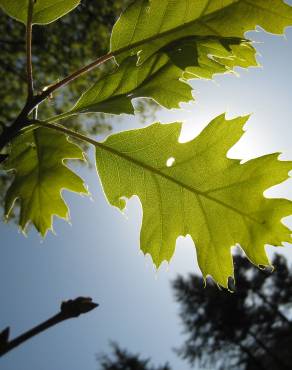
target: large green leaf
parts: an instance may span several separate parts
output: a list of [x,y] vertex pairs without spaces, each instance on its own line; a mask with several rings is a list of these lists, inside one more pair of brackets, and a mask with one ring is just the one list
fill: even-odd
[[5,213],[7,218],[18,198],[20,202],[20,210],[19,225],[24,232],[27,226],[31,222],[35,225],[36,229],[44,236],[49,229],[52,229],[52,218],[55,215],[68,220],[69,215],[68,208],[61,195],[61,190],[66,189],[75,192],[87,194],[87,191],[81,178],[64,165],[64,159],[74,159],[83,160],[83,155],[82,150],[76,145],[68,141],[65,135],[53,131],[45,128],[40,128],[19,136],[13,141],[10,155],[6,165],[6,169],[15,169],[15,177],[6,195]]
[[111,39],[111,50],[115,51],[133,45],[138,45],[118,56],[119,61],[130,55],[138,53],[141,62],[171,43],[191,36],[200,40],[204,38],[219,41],[229,37],[244,38],[245,32],[254,29],[258,24],[270,33],[281,34],[286,26],[292,25],[292,7],[286,4],[281,0],[200,0],[193,1],[185,0],[135,0],[125,11],[114,26]]
[[186,80],[198,78],[212,78],[215,73],[222,73],[231,71],[236,66],[246,67],[252,65],[256,66],[255,51],[249,42],[242,42],[237,39],[226,39],[224,43],[219,43],[212,40],[203,40],[194,45],[190,39],[186,39],[177,48],[175,44],[149,58],[144,64],[136,66],[136,56],[126,58],[113,72],[102,77],[82,95],[71,111],[57,117],[58,120],[72,114],[94,112],[101,112],[115,114],[134,113],[132,99],[142,97],[151,98],[161,105],[169,109],[178,108],[180,103],[192,100],[191,87],[186,84]]
[[[50,23],[63,16],[72,10],[80,4],[80,0],[37,0],[34,5],[33,12],[33,24],[46,24]],[[25,24],[27,23],[28,10],[28,6],[29,0],[0,0],[0,7],[7,13],[12,17]]]
[[124,132],[110,136],[105,142],[96,145],[96,161],[103,188],[110,204],[121,209],[125,208],[125,199],[137,195],[142,203],[143,211],[143,219],[141,233],[141,250],[151,255],[156,267],[164,260],[169,261],[173,254],[177,237],[190,234],[195,243],[199,265],[204,276],[210,275],[221,285],[226,287],[228,277],[233,275],[231,247],[240,244],[251,261],[259,265],[269,264],[264,248],[265,244],[280,245],[285,241],[291,241],[290,231],[279,221],[292,213],[292,203],[285,199],[268,199],[263,196],[264,190],[286,179],[292,163],[277,160],[278,154],[272,154],[251,160],[243,164],[238,160],[228,159],[225,154],[242,136],[242,128],[248,117],[242,117],[227,121],[224,116],[219,116],[210,123],[196,139],[186,143],[178,143],[182,124],[176,123],[165,125],[156,123],[146,128]]

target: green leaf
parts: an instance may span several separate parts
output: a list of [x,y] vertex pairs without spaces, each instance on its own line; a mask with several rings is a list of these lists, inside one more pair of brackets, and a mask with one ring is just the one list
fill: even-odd
[[61,191],[64,189],[79,193],[87,194],[87,191],[81,178],[74,173],[68,168],[63,163],[65,159],[74,159],[83,160],[83,154],[81,149],[75,144],[68,141],[65,135],[53,131],[45,128],[39,128],[19,136],[13,141],[9,158],[6,164],[6,169],[11,169],[15,170],[15,178],[7,192],[5,202],[5,213],[8,218],[14,206],[16,200],[20,199],[20,210],[19,225],[24,232],[29,223],[33,223],[37,230],[44,236],[49,229],[52,229],[52,219],[54,215],[66,219],[70,218],[68,208],[61,195]]
[[190,235],[195,242],[199,264],[204,277],[210,275],[221,285],[227,288],[227,278],[233,275],[231,247],[240,244],[250,260],[257,265],[269,265],[264,247],[265,244],[280,245],[285,241],[291,241],[290,231],[279,221],[292,213],[292,202],[285,199],[268,199],[263,196],[264,190],[285,180],[292,166],[291,162],[277,160],[278,154],[272,154],[251,160],[242,164],[237,160],[227,158],[225,153],[240,139],[247,117],[241,117],[227,121],[223,115],[213,120],[198,137],[188,143],[178,143],[182,124],[176,123],[165,125],[157,123],[145,128],[124,132],[110,136],[104,143],[96,144],[96,163],[104,191],[110,204],[124,210],[126,199],[138,195],[143,208],[143,219],[141,233],[141,248],[144,253],[149,253],[157,267],[165,260],[169,261],[174,252],[176,241],[179,236]]
[[281,0],[198,0],[194,1],[184,0],[175,1],[169,0],[135,0],[124,12],[114,26],[111,39],[111,50],[115,51],[132,45],[135,47],[118,56],[117,60],[121,61],[128,55],[138,54],[140,63],[171,43],[187,37],[194,37],[198,39],[212,39],[219,42],[229,37],[243,39],[246,31],[255,29],[257,25],[272,33],[281,34],[284,28],[292,24],[292,7],[286,4]]
[[184,78],[188,80],[198,78],[204,78],[211,79],[216,74],[228,73],[233,71],[234,67],[247,68],[253,66],[255,67],[259,65],[256,60],[256,51],[250,42],[236,39],[226,39],[218,41],[209,39],[203,41],[197,42],[198,58],[197,64],[190,66],[185,69]]
[[190,86],[186,84],[187,80],[198,78],[212,78],[215,73],[222,73],[231,71],[234,66],[246,67],[252,65],[256,66],[255,51],[248,41],[243,43],[236,39],[229,39],[222,43],[206,40],[193,44],[189,38],[177,47],[173,45],[151,57],[144,64],[136,66],[136,56],[126,58],[113,72],[102,77],[90,88],[83,94],[71,111],[57,117],[58,119],[79,113],[100,112],[115,114],[131,114],[135,112],[131,101],[135,98],[151,98],[166,109],[177,108],[181,102],[188,102],[193,99]]
[[[33,12],[33,24],[48,24],[54,21],[63,16],[78,6],[81,0],[37,0],[34,5]],[[19,21],[25,24],[27,23],[28,9],[29,0],[0,0],[0,7],[9,15]]]
[[[89,89],[85,92],[71,110],[57,117],[53,117],[52,121],[63,119],[73,114],[93,112],[101,112],[115,114],[132,114],[134,111],[131,100],[139,97],[151,98],[161,105],[169,109],[178,108],[180,103],[192,100],[191,88],[185,83],[189,80],[199,78],[211,78],[218,73],[232,72],[235,66],[245,68],[258,65],[255,57],[256,52],[251,42],[240,37],[220,37],[212,35],[198,36],[191,35],[174,40],[160,46],[154,53],[147,55],[143,64],[136,65],[136,53],[142,50],[134,49],[117,58],[120,64],[115,71],[102,77]],[[126,46],[121,43],[124,27],[121,31],[118,25],[126,21],[125,30],[129,26],[128,22],[131,17],[131,9],[139,3],[139,1],[130,6],[114,27],[112,42],[114,42],[116,33],[120,34],[118,46]],[[149,39],[147,45],[142,46],[146,48],[153,43]],[[170,3],[170,8],[174,5]]]
[[189,102],[192,98],[191,87],[187,84],[179,79],[182,77],[182,70],[173,64],[166,55],[161,54],[151,58],[142,66],[136,66],[136,57],[129,57],[112,73],[103,77],[88,90],[83,94],[71,111],[73,113],[102,112],[116,114],[126,113],[130,114],[135,112],[131,102],[132,98],[145,97],[152,98],[158,103],[167,108],[179,107],[179,102]]

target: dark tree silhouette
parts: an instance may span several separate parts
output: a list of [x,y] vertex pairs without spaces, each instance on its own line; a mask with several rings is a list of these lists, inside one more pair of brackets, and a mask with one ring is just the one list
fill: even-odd
[[[292,353],[290,349],[292,340],[292,323],[289,319],[292,306],[292,274],[289,270],[285,258],[278,255],[273,260],[275,272],[259,270],[255,267],[245,258],[239,256],[235,256],[236,291],[232,293],[218,288],[213,282],[208,280],[206,288],[203,288],[201,278],[195,275],[191,275],[187,278],[179,277],[173,282],[175,297],[180,306],[180,314],[185,331],[188,336],[182,347],[177,350],[178,354],[192,365],[200,367],[209,367],[213,369],[278,370],[286,370],[291,369]],[[231,287],[234,282],[230,282]]]
[[112,356],[104,355],[97,357],[99,364],[99,370],[172,370],[166,363],[164,366],[154,367],[149,363],[150,359],[141,359],[139,355],[132,354],[125,350],[120,349],[120,347],[116,344],[112,344]]

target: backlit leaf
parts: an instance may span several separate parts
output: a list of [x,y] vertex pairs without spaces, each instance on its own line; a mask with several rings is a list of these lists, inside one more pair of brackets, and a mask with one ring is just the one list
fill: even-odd
[[6,195],[5,213],[8,217],[17,199],[20,201],[20,208],[19,225],[24,232],[30,222],[33,223],[37,230],[44,236],[49,229],[52,229],[52,219],[54,215],[68,220],[69,214],[68,208],[61,195],[61,190],[66,189],[74,192],[87,194],[87,191],[81,178],[74,173],[67,167],[63,163],[65,159],[74,159],[83,160],[83,154],[80,148],[75,144],[68,141],[65,135],[53,131],[45,128],[39,128],[17,137],[12,144],[11,152],[5,168],[15,170],[15,177]]
[[212,78],[214,74],[232,71],[235,66],[247,67],[252,65],[256,67],[255,51],[249,42],[240,42],[236,39],[229,39],[222,43],[215,42],[211,40],[204,40],[193,44],[192,40],[186,39],[185,44],[177,46],[174,44],[151,57],[144,64],[136,66],[136,56],[129,57],[120,64],[113,73],[104,76],[83,94],[71,111],[62,115],[66,117],[71,114],[94,112],[101,112],[115,114],[131,114],[135,112],[131,102],[133,98],[151,98],[164,107],[170,109],[179,107],[180,103],[192,100],[191,88],[186,82],[191,79],[200,78]]
[[239,243],[251,261],[258,265],[268,265],[269,262],[264,249],[265,243],[277,246],[286,241],[291,241],[290,231],[281,222],[282,218],[292,214],[292,202],[285,199],[266,199],[262,193],[268,188],[285,180],[288,172],[292,167],[292,162],[277,160],[278,154],[272,154],[251,160],[242,164],[237,160],[226,158],[226,152],[242,137],[242,129],[248,117],[242,117],[227,121],[224,116],[219,116],[211,122],[199,136],[187,143],[178,143],[182,124],[176,123],[165,125],[157,123],[145,128],[114,134],[104,142],[96,145],[96,158],[97,168],[104,191],[110,204],[124,210],[126,203],[125,199],[137,195],[141,202],[143,210],[143,219],[141,233],[141,248],[144,253],[149,253],[157,267],[165,260],[169,261],[174,252],[176,241],[179,236],[191,235],[196,247],[199,265],[204,276],[210,275],[221,285],[227,288],[227,278],[233,274],[231,247]]
[[[47,24],[52,22],[63,16],[72,10],[80,4],[80,0],[37,0],[34,5],[33,12],[33,24]],[[12,17],[25,24],[27,23],[28,9],[29,0],[0,0],[0,7],[7,13]]]
[[126,113],[130,114],[135,112],[131,102],[132,98],[145,97],[152,98],[158,103],[167,108],[172,108],[179,107],[179,102],[189,102],[192,98],[191,87],[187,84],[179,79],[182,77],[182,70],[173,64],[166,55],[161,54],[151,58],[142,66],[136,66],[136,57],[128,57],[112,74],[107,75],[102,78],[88,90],[83,94],[71,112],[100,112],[117,114]]
[[138,54],[140,63],[171,43],[189,37],[216,41],[220,43],[229,37],[243,39],[246,31],[253,30],[257,25],[272,33],[279,34],[283,33],[284,28],[292,24],[292,7],[280,0],[198,0],[194,1],[184,0],[173,1],[169,0],[136,0],[128,7],[118,20],[113,29],[111,41],[111,50],[115,51],[130,45],[140,44],[130,50],[126,51],[117,57],[118,62],[122,60],[128,55]]

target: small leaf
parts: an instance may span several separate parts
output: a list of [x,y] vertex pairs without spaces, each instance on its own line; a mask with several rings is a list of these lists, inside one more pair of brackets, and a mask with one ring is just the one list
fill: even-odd
[[125,197],[129,199],[136,194],[139,198],[143,208],[143,219],[141,233],[141,248],[144,253],[149,253],[157,267],[165,260],[169,261],[174,252],[176,241],[179,236],[190,235],[195,242],[199,265],[204,276],[211,275],[220,285],[227,287],[229,276],[233,277],[231,247],[240,244],[250,260],[257,265],[269,265],[264,248],[265,244],[280,245],[283,241],[291,242],[290,231],[279,221],[292,213],[292,202],[285,199],[266,199],[262,193],[268,188],[285,180],[292,163],[277,160],[278,154],[272,154],[251,160],[243,164],[238,160],[228,159],[225,154],[242,136],[242,128],[248,117],[242,117],[227,121],[224,116],[219,116],[210,123],[196,139],[183,144],[178,142],[181,128],[181,123],[164,125],[156,123],[148,127],[112,135],[104,143],[96,144],[96,161],[103,188],[110,204],[121,209],[125,207]]
[[[33,11],[33,24],[38,24],[42,25],[51,23],[71,11],[79,5],[80,0],[35,0]],[[28,9],[29,0],[0,0],[0,7],[9,15],[19,21],[25,24],[27,23]]]
[[232,72],[235,67],[247,68],[253,66],[255,67],[259,65],[256,60],[256,51],[250,42],[232,38],[230,39],[223,39],[219,41],[210,39],[203,40],[197,43],[198,63],[189,66],[185,69],[184,78],[188,80],[192,79],[201,78],[211,79],[216,74],[220,74],[228,72]]
[[166,0],[135,0],[122,14],[114,26],[111,39],[111,50],[115,51],[130,45],[140,44],[132,49],[124,52],[116,58],[119,62],[129,55],[138,54],[140,64],[172,42],[192,36],[200,39],[204,38],[208,39],[212,38],[220,42],[223,38],[233,37],[243,39],[246,31],[253,30],[256,26],[260,26],[268,32],[279,34],[283,33],[283,29],[292,24],[292,7],[280,0],[214,0],[210,1],[204,0],[189,1],[185,0],[174,1]]
[[81,178],[74,173],[67,167],[63,163],[65,159],[74,159],[83,160],[83,154],[81,149],[75,144],[68,141],[65,135],[43,128],[39,128],[19,136],[13,141],[9,158],[5,164],[7,169],[15,169],[15,178],[7,192],[5,202],[5,211],[7,218],[13,208],[16,200],[19,199],[20,203],[20,212],[19,225],[24,232],[28,224],[33,223],[37,230],[44,236],[49,229],[52,229],[52,222],[53,214],[61,218],[68,219],[69,215],[68,208],[61,195],[62,189],[67,189],[74,192],[87,194],[87,191]]

